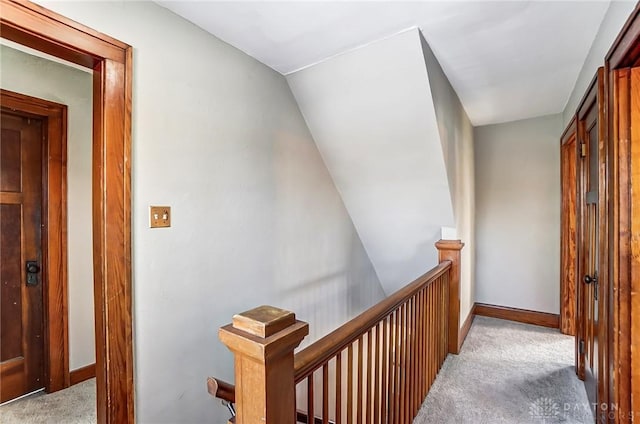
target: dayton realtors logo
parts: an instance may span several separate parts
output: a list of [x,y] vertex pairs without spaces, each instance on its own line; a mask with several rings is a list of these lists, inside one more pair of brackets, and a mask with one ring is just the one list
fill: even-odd
[[529,413],[534,419],[539,420],[543,423],[545,423],[557,417],[560,413],[560,406],[550,398],[546,398],[542,397],[544,398],[539,398],[530,404]]

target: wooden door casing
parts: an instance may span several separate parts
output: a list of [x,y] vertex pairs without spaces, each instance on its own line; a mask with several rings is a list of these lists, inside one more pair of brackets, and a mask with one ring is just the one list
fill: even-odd
[[42,268],[42,224],[43,130],[44,124],[42,119],[27,117],[2,110],[1,120],[0,195],[0,220],[2,244],[0,270],[2,286],[0,330],[0,402],[4,402],[45,387],[44,369],[43,281],[42,272],[37,274],[37,284],[27,285],[26,261],[34,261]]
[[640,64],[640,3],[635,8],[607,54],[605,61],[608,86],[609,136],[607,150],[610,159],[606,183],[609,191],[609,207],[607,221],[609,230],[608,245],[608,269],[610,278],[608,330],[610,335],[608,350],[609,354],[608,368],[610,400],[608,417],[610,423],[624,423],[635,422],[640,419],[640,340],[640,303],[638,296],[640,289],[640,216],[638,191],[631,188],[640,186],[640,135],[637,130],[640,123],[640,108],[639,101],[640,79],[637,68]]
[[[579,170],[578,222],[577,309],[577,352],[576,360],[578,376],[584,380],[591,403],[605,408],[608,401],[608,383],[607,370],[608,352],[607,345],[608,287],[607,256],[606,245],[607,239],[606,218],[607,210],[605,181],[607,165],[606,144],[607,134],[606,129],[604,69],[600,67],[578,109],[577,118],[578,136],[582,153],[578,166]],[[586,276],[590,279],[597,275],[597,282],[589,284],[585,283]],[[596,413],[600,414],[604,411],[599,407]]]
[[93,170],[93,243],[96,325],[96,353],[97,423],[134,423],[134,390],[132,334],[131,233],[131,122],[133,50],[130,46],[33,3],[16,0],[0,0],[2,11],[0,15],[0,31],[2,37],[40,51],[94,69]]
[[[561,188],[562,192],[561,213],[561,243],[560,308],[560,329],[562,333],[576,336],[577,283],[576,279],[577,263],[577,200],[578,192],[577,177],[578,149],[576,120],[574,117],[561,138]],[[576,369],[580,368],[576,361]]]

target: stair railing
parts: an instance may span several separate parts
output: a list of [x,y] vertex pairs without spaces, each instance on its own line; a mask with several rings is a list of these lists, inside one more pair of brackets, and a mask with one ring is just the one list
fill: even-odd
[[308,324],[295,319],[294,313],[269,306],[262,306],[234,316],[232,323],[219,329],[219,338],[235,354],[235,372],[236,386],[209,378],[208,387],[211,394],[228,402],[238,424],[292,424],[298,422],[330,424],[373,423],[411,423],[417,413],[448,353],[458,354],[460,258],[461,241],[440,241],[436,243],[439,254],[439,264],[419,278],[294,355],[294,350],[308,333]]

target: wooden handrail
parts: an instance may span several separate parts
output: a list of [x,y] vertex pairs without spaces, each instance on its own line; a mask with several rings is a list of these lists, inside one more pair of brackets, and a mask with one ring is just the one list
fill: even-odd
[[235,403],[235,386],[222,380],[212,377],[208,377],[207,381],[207,385],[208,393],[213,396],[220,399],[231,403]]
[[294,355],[294,377],[297,384],[360,337],[413,296],[451,268],[452,262],[447,259],[409,284],[362,313],[353,319]]

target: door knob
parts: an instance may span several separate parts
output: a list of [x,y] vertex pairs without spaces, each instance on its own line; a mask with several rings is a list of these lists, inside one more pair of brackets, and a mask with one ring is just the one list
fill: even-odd
[[37,261],[27,261],[26,264],[27,279],[26,284],[29,286],[34,286],[38,284],[38,273],[40,272],[40,268]]
[[584,281],[586,284],[597,283],[597,276],[594,275],[593,277],[589,275],[585,275],[584,280]]

